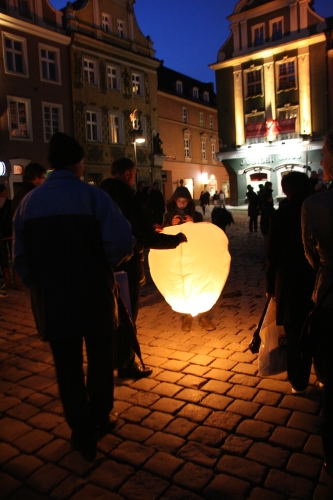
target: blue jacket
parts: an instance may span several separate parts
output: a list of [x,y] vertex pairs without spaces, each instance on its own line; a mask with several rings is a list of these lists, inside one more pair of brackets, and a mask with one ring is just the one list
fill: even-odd
[[108,196],[99,189],[82,182],[70,170],[54,170],[47,178],[43,184],[26,195],[19,205],[14,220],[14,261],[16,269],[23,280],[31,289],[38,303],[38,327],[46,340],[56,337],[80,336],[91,335],[105,329],[111,329],[116,317],[116,309],[114,293],[114,279],[111,267],[131,256],[133,243],[130,226],[116,205]]

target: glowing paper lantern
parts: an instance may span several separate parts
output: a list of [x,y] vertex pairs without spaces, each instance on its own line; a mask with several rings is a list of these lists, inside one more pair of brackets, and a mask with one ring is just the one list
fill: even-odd
[[228,239],[223,231],[215,225],[207,222],[189,223],[164,228],[163,233],[174,235],[182,231],[187,237],[188,242],[180,244],[176,249],[168,250],[149,250],[149,263],[151,276],[161,294],[170,305],[174,311],[195,316],[203,312],[209,311],[218,299],[228,277],[231,259],[228,250]]

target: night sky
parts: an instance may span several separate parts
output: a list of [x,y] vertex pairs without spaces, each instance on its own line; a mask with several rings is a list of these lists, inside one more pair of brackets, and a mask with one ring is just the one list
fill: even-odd
[[[139,27],[145,36],[149,35],[154,44],[155,56],[159,59],[163,59],[165,66],[180,72],[204,82],[215,82],[215,73],[207,66],[217,61],[217,52],[227,39],[230,33],[229,22],[226,17],[232,14],[238,0],[136,0],[134,7]],[[314,7],[317,13],[324,17],[333,16],[333,0],[315,0]],[[59,9],[66,5],[67,0],[50,0],[51,4]]]

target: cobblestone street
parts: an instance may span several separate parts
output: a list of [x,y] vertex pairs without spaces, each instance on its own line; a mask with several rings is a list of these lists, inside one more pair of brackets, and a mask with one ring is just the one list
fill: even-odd
[[96,499],[115,500],[197,500],[201,499],[270,500],[305,499],[322,500],[329,497],[329,478],[322,469],[322,451],[320,433],[322,392],[313,373],[305,397],[293,396],[285,374],[263,379],[257,375],[257,356],[249,351],[248,346],[265,303],[262,234],[249,233],[247,211],[233,210],[235,224],[226,230],[232,259],[230,275],[220,298],[212,310],[211,318],[217,329],[211,332],[203,331],[195,317],[191,332],[182,332],[179,314],[172,311],[149,278],[142,290],[138,326],[138,334],[145,363],[154,369],[151,377],[137,381],[115,379],[115,410],[120,414],[116,430],[99,441],[97,459],[90,465],[70,445],[70,430],[65,421],[59,399],[52,357],[48,345],[37,337],[29,303],[28,289],[8,291],[9,297],[0,301],[0,356],[1,368],[0,401],[1,418],[0,423],[0,499],[21,500],[63,499],[84,500]]

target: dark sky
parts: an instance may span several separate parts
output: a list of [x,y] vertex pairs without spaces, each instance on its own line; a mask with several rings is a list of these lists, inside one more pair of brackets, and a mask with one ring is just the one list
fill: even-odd
[[[215,82],[215,76],[214,71],[208,68],[208,64],[216,62],[218,50],[227,39],[230,33],[227,17],[232,13],[238,0],[136,0],[134,8],[140,29],[145,36],[149,35],[154,43],[155,55],[158,59],[163,59],[165,66],[205,82]],[[317,13],[324,17],[333,16],[333,0],[315,0],[314,7]],[[59,9],[66,5],[67,0],[50,0],[51,4]]]

